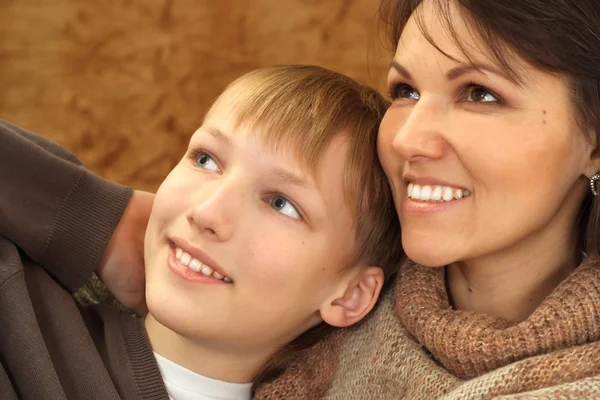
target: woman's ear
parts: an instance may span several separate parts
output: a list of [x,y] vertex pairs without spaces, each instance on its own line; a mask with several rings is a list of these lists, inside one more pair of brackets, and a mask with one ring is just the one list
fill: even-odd
[[330,325],[337,327],[346,327],[355,324],[364,318],[374,307],[377,301],[384,283],[384,274],[382,269],[378,267],[362,267],[358,274],[340,289],[339,294],[329,301],[319,310],[323,321]]
[[583,175],[588,179],[591,179],[593,175],[600,171],[600,158],[596,158],[588,161],[585,171]]
[[588,148],[587,155],[588,153],[587,161],[584,174],[587,178],[591,178],[591,177],[596,171],[600,170],[600,146],[598,143],[598,136],[595,131],[589,131],[587,137],[590,139],[586,139],[587,144]]

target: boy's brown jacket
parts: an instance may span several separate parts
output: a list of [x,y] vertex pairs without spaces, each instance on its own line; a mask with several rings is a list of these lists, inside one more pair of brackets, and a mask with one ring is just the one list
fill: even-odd
[[0,398],[4,400],[115,399],[169,399],[144,330],[142,321],[112,307],[99,305],[84,307],[77,304],[71,295],[91,277],[129,201],[131,189],[106,182],[82,168],[77,158],[59,146],[0,119]]

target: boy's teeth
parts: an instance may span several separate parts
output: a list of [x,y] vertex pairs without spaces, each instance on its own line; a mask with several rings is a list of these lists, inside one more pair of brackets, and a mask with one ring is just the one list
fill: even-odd
[[183,253],[180,259],[179,260],[181,264],[188,267],[191,260],[191,256],[189,253],[183,252]]
[[226,277],[219,273],[215,271],[210,267],[206,265],[197,259],[191,257],[191,255],[180,248],[176,246],[175,255],[176,258],[182,265],[186,266],[196,272],[199,272],[206,276],[212,276],[227,283],[231,283],[233,281],[228,277]]
[[196,259],[192,259],[189,264],[188,267],[193,270],[197,272],[198,272],[202,269],[203,263]]
[[434,202],[458,200],[471,194],[470,190],[437,185],[423,185],[423,186],[410,182],[407,187],[407,197],[416,200],[427,202]]
[[223,275],[222,275],[216,271],[214,271],[213,274],[214,277],[218,279],[222,279],[224,278]]

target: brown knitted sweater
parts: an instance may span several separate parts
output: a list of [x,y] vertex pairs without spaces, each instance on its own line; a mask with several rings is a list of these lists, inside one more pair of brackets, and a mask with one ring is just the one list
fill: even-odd
[[409,262],[403,266],[394,290],[386,294],[377,310],[360,325],[340,332],[301,355],[282,377],[258,390],[257,399],[458,399],[600,399],[600,260],[588,259],[566,280],[557,287],[526,321],[516,324],[482,314],[451,309],[445,287],[443,269],[421,267]]
[[78,160],[66,149],[0,119],[0,400],[48,400],[169,399],[144,328],[143,321],[111,307],[100,305],[83,307],[76,303],[71,294],[85,283],[96,267],[130,199],[131,189],[112,184],[81,168]]

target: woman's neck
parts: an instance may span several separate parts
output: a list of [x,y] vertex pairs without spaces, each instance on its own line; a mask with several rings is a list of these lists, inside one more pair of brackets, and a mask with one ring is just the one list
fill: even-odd
[[447,284],[450,299],[455,309],[479,312],[516,322],[524,321],[543,301],[573,270],[581,262],[579,253],[572,250],[577,245],[563,239],[550,242],[553,246],[548,246],[548,241],[532,240],[524,240],[517,246],[501,253],[449,265],[446,270]]
[[209,378],[227,382],[242,383],[248,383],[252,381],[268,359],[268,357],[245,353],[219,346],[203,346],[174,332],[158,322],[152,315],[148,314],[145,319],[145,326],[153,351],[175,363],[194,372]]

